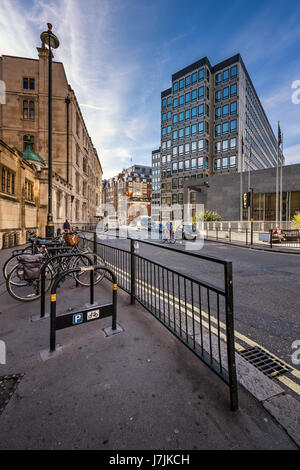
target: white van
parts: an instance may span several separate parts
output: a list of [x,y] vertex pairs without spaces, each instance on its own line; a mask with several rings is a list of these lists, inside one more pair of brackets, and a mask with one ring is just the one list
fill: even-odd
[[118,216],[114,215],[108,215],[107,218],[106,223],[104,229],[105,231],[110,230],[117,230],[119,229]]

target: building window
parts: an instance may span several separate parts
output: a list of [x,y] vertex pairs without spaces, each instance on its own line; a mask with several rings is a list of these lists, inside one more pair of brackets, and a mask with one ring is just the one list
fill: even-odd
[[165,109],[166,107],[166,101],[165,97],[162,101],[162,108]]
[[237,84],[233,84],[232,86],[231,84],[230,91],[230,96],[233,97],[231,96],[236,96],[237,94]]
[[163,127],[162,130],[162,136],[166,136],[166,127]]
[[224,71],[223,74],[223,82],[225,82],[229,80],[229,69],[228,69]]
[[191,103],[190,102],[190,93],[191,92],[185,94],[185,104]]
[[30,144],[34,150],[34,136],[30,135],[24,135],[23,138],[23,148],[25,149],[27,144]]
[[204,79],[204,68],[203,68],[199,70],[199,75],[198,73],[199,81],[205,80]]
[[220,102],[222,97],[221,90],[218,90],[215,94],[215,102]]
[[179,129],[179,138],[183,138],[184,136],[184,129],[182,128],[183,129]]
[[198,168],[201,169],[203,168],[203,157],[199,157],[201,158],[198,158]]
[[196,202],[196,192],[191,192],[190,195],[190,202],[191,204],[195,204]]
[[173,133],[173,140],[177,140],[178,138],[178,130],[174,130]]
[[231,148],[236,148],[236,139],[235,137],[231,139],[230,140],[230,148],[233,149]]
[[173,93],[176,93],[178,90],[178,82],[175,82],[173,85]]
[[184,95],[181,95],[179,98],[179,106],[183,106],[184,104]]
[[222,143],[222,149],[223,151],[227,151],[228,149],[228,140],[224,140]]
[[173,124],[176,124],[178,121],[178,114],[174,114],[173,117]]
[[188,126],[189,127],[185,127],[185,137],[189,137],[190,133],[190,127]]
[[10,169],[7,167],[1,165],[1,191],[8,194],[15,195],[15,172]]
[[172,194],[172,204],[176,204],[177,202],[177,194]]
[[179,154],[182,155],[183,153],[183,147],[184,149],[183,145],[179,145]]
[[185,111],[185,118],[186,122],[188,120],[190,120],[190,109],[189,109]]
[[236,131],[237,127],[237,122],[236,120],[232,120],[230,123],[230,132]]
[[195,124],[194,123],[191,127],[191,133],[192,135],[196,135],[197,131],[197,125]]
[[170,121],[172,116],[172,112],[170,111],[168,111],[167,114],[167,121]]
[[172,171],[173,173],[177,173],[177,162],[174,162],[172,165]]
[[227,134],[229,130],[229,127],[228,122],[224,122],[222,125],[222,134]]
[[237,110],[237,102],[232,102],[230,105],[230,112],[231,116],[232,114],[236,114]]
[[223,117],[228,116],[229,112],[229,105],[224,105],[222,109]]
[[221,150],[221,142],[216,142],[215,147],[215,153],[219,153]]
[[184,118],[184,112],[180,112],[179,115],[179,122],[183,122]]
[[167,106],[171,106],[171,103],[172,99],[170,95],[167,99]]
[[233,66],[230,70],[230,75],[231,79],[237,76],[237,65]]
[[219,108],[216,108],[215,113],[215,118],[216,120],[221,118],[221,107],[217,107]]
[[220,84],[222,80],[222,73],[217,73],[215,79],[216,84]]
[[29,89],[34,90],[35,88],[35,82],[34,78],[30,78],[24,77],[23,80],[23,89]]
[[198,106],[198,116],[203,116],[204,114],[204,104],[202,104]]
[[193,107],[191,111],[191,115],[192,119],[197,117],[197,107],[195,107],[197,106]]
[[191,92],[191,96],[192,102],[197,100],[197,91],[196,89]]
[[226,158],[223,158],[222,163],[222,167],[226,169],[227,167],[228,169],[228,157],[224,157]]
[[229,96],[229,87],[225,87],[223,90],[223,99],[227,99]]
[[23,119],[34,119],[34,101],[30,100],[23,100]]
[[175,98],[173,101],[173,109],[176,109],[178,106],[178,98]]
[[202,121],[198,123],[198,131],[199,133],[203,133],[204,131],[204,121]]
[[167,135],[170,135],[171,133],[171,126],[167,126]]
[[179,82],[179,90],[185,89],[184,88],[184,79],[181,79]]
[[25,179],[25,200],[30,201],[32,202],[34,199],[34,189],[33,191],[34,186],[33,182],[29,181],[30,180]]
[[185,86],[186,88],[190,86],[191,82],[191,77],[190,75],[186,77],[185,80]]
[[221,164],[221,159],[217,158],[219,159],[215,159],[214,165],[214,169],[216,170],[220,170]]
[[183,171],[183,161],[179,161],[178,164],[178,170],[179,172]]
[[185,160],[184,164],[185,170],[189,170],[190,168],[190,160]]
[[185,154],[189,154],[190,150],[190,145],[191,144],[187,143],[185,145]]
[[196,160],[198,159],[194,158],[191,160],[191,168],[192,170],[196,169]]
[[177,189],[177,185],[178,179],[177,178],[173,178],[172,181],[172,189]]
[[198,91],[198,98],[200,99],[204,97],[204,86],[203,86],[199,88]]
[[221,135],[221,125],[219,124],[215,126],[215,136],[217,136]]
[[194,140],[191,144],[191,148],[192,152],[196,152],[197,148],[197,142],[195,141]]
[[192,84],[195,84],[197,81],[197,72],[194,72],[192,75]]
[[163,113],[162,116],[162,123],[165,123],[166,121],[166,113]]
[[231,168],[236,166],[236,156],[231,156],[230,159],[230,166]]

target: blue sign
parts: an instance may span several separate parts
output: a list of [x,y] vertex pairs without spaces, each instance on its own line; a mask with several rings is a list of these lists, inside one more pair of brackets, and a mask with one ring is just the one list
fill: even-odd
[[73,317],[72,321],[73,325],[78,324],[83,322],[83,313],[77,313],[73,315]]

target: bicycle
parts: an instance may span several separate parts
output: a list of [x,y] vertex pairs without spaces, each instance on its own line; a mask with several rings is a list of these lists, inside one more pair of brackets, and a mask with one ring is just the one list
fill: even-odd
[[18,263],[18,256],[25,254],[43,254],[45,253],[49,254],[49,248],[54,247],[58,249],[64,247],[61,237],[57,237],[53,239],[43,239],[37,236],[33,236],[29,238],[30,245],[25,246],[23,249],[15,250],[13,251],[11,256],[7,260],[4,264],[2,270],[4,279],[7,280],[8,275],[11,271]]
[[162,243],[176,244],[176,241],[173,230],[170,234],[169,230],[167,235],[167,233],[163,233],[162,236]]
[[[76,244],[69,252],[74,253],[74,256],[70,256],[63,258],[57,258],[50,262],[47,267],[45,273],[45,293],[48,291],[54,280],[59,274],[71,268],[78,267],[88,267],[93,264],[105,265],[104,260],[97,254],[91,252],[87,249],[79,252]],[[24,277],[24,270],[20,265],[18,260],[19,256],[15,256],[17,265],[12,268],[7,277],[6,284],[7,290],[12,297],[20,301],[32,301],[38,299],[41,295],[41,280],[40,276],[36,279],[26,280]],[[86,286],[90,286],[90,277],[89,270],[83,270],[71,274],[70,277],[74,278],[79,285]],[[105,272],[98,269],[94,274],[94,285],[98,284],[104,277]],[[46,248],[42,256],[41,263],[44,263],[47,259],[51,259],[53,255],[50,250]],[[59,254],[60,249],[54,249],[55,254]],[[89,259],[85,257],[79,255],[82,254],[88,255]]]

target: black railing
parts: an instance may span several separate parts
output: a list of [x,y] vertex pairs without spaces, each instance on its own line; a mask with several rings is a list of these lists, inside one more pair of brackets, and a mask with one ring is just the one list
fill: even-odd
[[[97,240],[97,233],[80,234],[80,244],[88,245],[105,260],[106,265],[114,272],[119,286],[131,295],[131,303],[137,301],[156,317],[159,321],[204,362],[230,387],[230,401],[232,410],[238,410],[238,400],[234,342],[233,299],[232,272],[232,262],[202,255],[167,246],[163,246],[149,241],[130,240],[130,250],[123,249]],[[170,268],[155,260],[138,254],[135,249],[136,242],[157,247],[208,262],[223,266],[223,278],[221,287],[205,281],[186,273]]]

